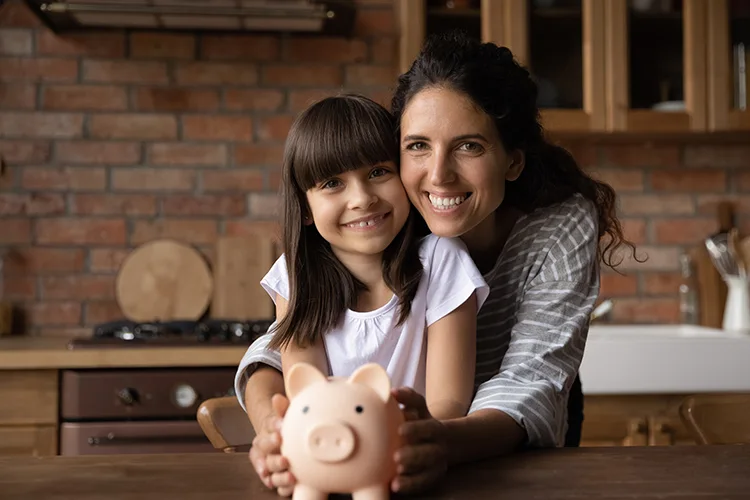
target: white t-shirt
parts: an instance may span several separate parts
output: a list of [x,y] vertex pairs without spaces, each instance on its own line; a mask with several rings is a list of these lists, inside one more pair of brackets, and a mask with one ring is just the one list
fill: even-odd
[[[397,326],[399,313],[398,298],[394,295],[388,303],[377,309],[369,312],[345,311],[339,324],[335,329],[324,335],[324,343],[331,371],[330,375],[347,377],[364,363],[375,362],[385,368],[391,379],[393,387],[408,386],[424,395],[425,391],[426,339],[426,328],[450,313],[466,301],[472,293],[476,291],[479,310],[489,294],[489,288],[460,239],[441,238],[431,234],[422,239],[419,252],[423,268],[421,281],[411,307],[411,313],[405,322]],[[285,259],[282,254],[260,283],[275,301],[276,294],[289,300],[289,283]],[[250,348],[241,362],[237,373],[242,374],[250,361]],[[457,330],[456,335],[465,334]]]

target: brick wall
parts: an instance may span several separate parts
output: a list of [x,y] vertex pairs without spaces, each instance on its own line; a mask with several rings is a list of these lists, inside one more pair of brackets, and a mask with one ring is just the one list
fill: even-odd
[[[57,37],[22,7],[12,3],[0,11],[0,148],[6,171],[0,178],[0,248],[5,255],[5,297],[19,305],[27,332],[46,335],[90,334],[90,325],[121,317],[113,294],[115,271],[131,247],[157,237],[173,237],[193,243],[210,255],[216,235],[272,231],[283,141],[293,115],[313,99],[343,89],[361,91],[387,104],[396,73],[396,30],[391,0],[358,0],[361,9],[353,39],[294,36],[214,36],[117,32]],[[569,143],[579,160],[619,190],[626,231],[651,257],[644,265],[626,265],[628,275],[604,274],[602,295],[619,297],[614,316],[620,320],[669,322],[677,319],[677,254],[683,246],[694,244],[717,227],[711,206],[725,194],[740,202],[743,227],[750,232],[750,168],[750,148],[736,141],[723,144],[690,142],[658,143],[580,140]]]

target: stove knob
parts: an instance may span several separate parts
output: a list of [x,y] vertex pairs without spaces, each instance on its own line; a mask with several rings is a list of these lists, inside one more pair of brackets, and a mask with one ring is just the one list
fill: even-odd
[[132,405],[138,401],[138,394],[136,390],[131,388],[123,388],[118,393],[118,397],[123,404],[128,406]]
[[198,395],[196,391],[189,385],[185,384],[181,384],[174,389],[173,400],[178,407],[185,408],[189,408],[193,406],[198,399]]

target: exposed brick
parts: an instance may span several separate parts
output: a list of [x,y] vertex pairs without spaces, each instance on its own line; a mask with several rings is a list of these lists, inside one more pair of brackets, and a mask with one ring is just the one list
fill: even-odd
[[248,166],[273,166],[280,167],[283,157],[283,146],[279,145],[249,145],[243,144],[241,145],[237,144],[234,149],[234,164]]
[[130,34],[130,56],[134,58],[153,59],[193,59],[196,51],[196,43],[194,35],[169,33],[147,32],[139,32]]
[[746,192],[750,192],[750,172],[737,173],[736,176],[737,181],[735,184],[740,191]]
[[120,31],[82,33],[58,35],[49,30],[39,30],[37,34],[37,52],[43,55],[66,56],[84,56],[108,58],[120,58],[125,56],[125,35]]
[[642,280],[643,292],[647,295],[675,295],[679,292],[679,287],[683,281],[683,279],[679,273],[673,273],[658,272],[654,273],[642,273]]
[[605,298],[637,295],[638,286],[637,277],[636,275],[622,275],[615,273],[602,273],[600,277],[600,297]]
[[371,43],[371,54],[372,62],[378,64],[392,64],[398,59],[398,45],[395,38],[389,38],[383,38],[376,40]]
[[0,114],[0,136],[7,138],[14,137],[67,138],[80,137],[83,132],[83,116],[79,114],[57,113],[23,113],[7,112]]
[[54,82],[72,82],[76,80],[78,75],[78,62],[74,60],[38,58],[13,58],[9,57],[0,59],[0,81]]
[[704,145],[702,146],[686,146],[684,153],[684,161],[687,166],[694,167],[714,167],[718,168],[733,167],[746,167],[750,166],[750,146],[744,145]]
[[646,242],[646,223],[644,219],[631,219],[629,218],[620,220],[625,238],[634,244],[638,245]]
[[2,231],[0,231],[0,245],[7,245],[26,244],[31,242],[31,219],[25,218],[2,218]]
[[83,62],[83,77],[85,81],[110,83],[143,84],[163,84],[168,82],[167,66],[165,62],[147,61],[116,61],[88,60]]
[[380,66],[370,65],[351,65],[346,67],[346,82],[347,86],[393,86],[398,75],[393,66],[389,65]]
[[230,60],[271,61],[279,59],[280,49],[280,37],[276,36],[248,35],[208,35],[202,37],[201,55],[203,59]]
[[123,314],[117,302],[115,301],[92,301],[85,304],[85,318],[84,323],[91,326],[116,320],[121,319]]
[[217,90],[203,90],[161,87],[145,87],[136,90],[134,100],[136,109],[144,111],[170,111],[174,112],[197,111],[210,111],[218,109],[219,105],[219,94]]
[[97,273],[113,273],[117,272],[127,256],[131,253],[129,249],[121,248],[91,248],[89,255],[89,271]]
[[343,84],[343,78],[342,69],[337,66],[328,66],[319,64],[311,65],[296,64],[298,65],[268,65],[263,68],[262,80],[265,85],[277,85],[294,87],[311,86],[339,86]]
[[0,27],[20,28],[37,27],[42,25],[42,21],[36,16],[32,12],[25,4],[17,0],[12,1],[6,1],[0,9]]
[[0,139],[0,153],[6,162],[12,164],[35,163],[42,163],[48,161],[50,154],[50,144],[45,141],[13,140],[4,140]]
[[195,116],[183,116],[183,134],[185,139],[206,140],[217,140],[252,141],[252,119],[244,116],[227,116],[195,115]]
[[88,85],[64,85],[59,86],[48,86],[43,89],[43,105],[44,109],[61,110],[67,110],[118,111],[127,109],[127,94],[125,89],[121,87],[111,87]]
[[592,172],[592,177],[605,183],[611,186],[617,193],[631,191],[643,191],[644,187],[644,172],[639,170],[630,169],[602,168]]
[[201,166],[218,167],[226,165],[228,155],[226,146],[221,144],[209,144],[203,145],[199,144],[177,143],[158,143],[149,146],[148,153],[149,163],[155,165],[168,165]]
[[280,201],[279,196],[275,193],[251,193],[248,197],[249,211],[251,216],[255,218],[268,219],[276,219],[279,215],[279,209]]
[[345,63],[364,62],[367,57],[367,44],[362,40],[337,37],[300,37],[289,39],[288,50],[288,59],[293,62],[309,63],[314,62],[334,63],[338,62]]
[[0,30],[0,55],[31,55],[33,48],[31,32],[30,30],[15,29]]
[[128,165],[138,163],[141,158],[141,147],[139,143],[133,142],[80,141],[72,141],[68,142],[57,142],[55,148],[57,161],[62,163],[77,164],[112,165]]
[[100,218],[92,219],[70,218],[45,218],[37,220],[35,228],[36,240],[39,244],[102,245],[113,245],[124,244],[126,240],[126,225],[124,219],[106,219]]
[[639,299],[620,299],[614,305],[612,313],[612,319],[618,322],[631,324],[636,323],[677,323],[679,320],[679,304],[678,299],[666,298],[653,298],[652,297]]
[[[15,191],[17,187],[17,177],[16,172],[12,171],[8,171],[7,168],[0,176],[0,192],[5,191]],[[2,161],[1,155],[0,157],[0,161]]]
[[622,264],[617,268],[622,272],[659,270],[660,271],[674,271],[678,269],[679,257],[679,248],[675,247],[660,247],[644,245],[638,245],[635,255],[639,261],[636,261],[633,257],[632,251],[626,247],[620,247],[615,258],[615,262],[622,258]]
[[741,195],[731,194],[713,194],[709,195],[697,195],[696,200],[699,214],[708,214],[716,218],[718,213],[718,204],[721,202],[729,202],[733,205],[735,214],[750,213],[750,197]]
[[25,215],[32,216],[61,214],[65,212],[66,205],[63,195],[50,193],[0,193],[0,216],[6,216]]
[[296,90],[290,91],[289,98],[289,110],[295,113],[297,113],[305,109],[314,103],[328,96],[336,95],[337,91],[334,89],[307,89],[305,90]]
[[162,204],[162,210],[164,215],[171,216],[176,215],[183,216],[241,216],[247,213],[246,197],[242,195],[221,194],[223,195],[173,195],[164,197]]
[[238,191],[242,192],[253,191],[257,191],[263,189],[263,172],[255,169],[223,169],[219,170],[202,172],[202,186],[205,191]]
[[284,141],[286,138],[294,120],[294,116],[282,115],[277,115],[261,118],[258,122],[258,138],[264,141]]
[[44,248],[39,247],[16,247],[8,251],[4,263],[6,270],[9,274],[43,274],[69,272],[78,272],[84,270],[85,256],[84,250],[79,248],[73,249]]
[[214,244],[218,235],[218,225],[216,219],[162,219],[155,220],[136,220],[133,225],[130,244],[137,245],[159,238],[170,238],[194,244]]
[[666,145],[637,144],[615,145],[601,146],[600,157],[603,165],[626,167],[677,167],[680,163],[680,150],[678,146]]
[[35,190],[89,191],[94,190],[104,190],[106,186],[106,173],[104,168],[46,167],[24,167],[21,176],[21,185],[24,189]]
[[671,169],[669,170],[656,170],[651,173],[651,185],[654,190],[665,191],[706,192],[725,192],[727,185],[727,179],[726,172],[714,170],[692,170],[687,172],[683,169]]
[[718,230],[718,221],[714,218],[694,218],[686,219],[668,218],[670,219],[657,220],[653,222],[656,243],[670,244],[698,244],[711,234]]
[[28,323],[27,326],[33,327],[51,325],[78,325],[81,321],[81,312],[82,310],[80,302],[57,301],[47,301],[43,302],[27,303],[20,306]]
[[362,9],[358,10],[355,22],[354,32],[355,36],[365,37],[366,36],[395,34],[397,29],[397,23],[394,14],[394,9],[391,7],[384,8]]
[[684,215],[694,213],[695,208],[691,196],[679,194],[675,195],[636,195],[627,194],[619,196],[621,211],[622,215]]
[[106,194],[76,194],[71,197],[70,208],[72,213],[78,215],[115,215],[138,216],[155,215],[157,211],[157,201],[155,196],[151,195],[129,194],[120,194],[108,193]]
[[281,186],[281,182],[282,178],[280,170],[273,170],[269,172],[269,183],[268,187],[270,190],[278,192]]
[[239,220],[228,220],[225,225],[225,234],[232,236],[251,236],[255,235],[266,236],[270,236],[280,242],[281,234],[281,230],[277,221],[260,221],[249,219],[241,219]]
[[[368,89],[362,89],[357,91],[373,100],[383,106],[387,109],[391,108],[392,95],[393,95],[392,91],[387,89],[370,88]],[[581,166],[585,165],[584,163],[580,163]]]
[[161,169],[135,168],[133,169],[116,169],[111,172],[111,181],[113,189],[127,191],[182,191],[194,189],[196,180],[196,174],[193,170],[177,169]]
[[225,108],[234,111],[252,111],[256,110],[263,111],[276,111],[280,109],[284,102],[284,95],[280,90],[266,89],[227,89],[224,96]]
[[19,301],[22,300],[35,300],[37,296],[36,277],[32,276],[16,275],[9,276],[5,276],[3,283],[3,300],[10,300]]
[[210,63],[206,62],[192,62],[188,63],[178,63],[176,69],[176,80],[179,85],[255,85],[258,81],[258,70],[256,65],[248,64]]
[[115,292],[115,275],[70,275],[66,276],[50,276],[42,278],[41,283],[41,297],[46,300],[52,299],[85,300],[93,298],[102,299],[107,299],[114,298]]
[[107,139],[175,139],[177,135],[177,123],[175,117],[170,115],[144,114],[103,114],[91,116],[89,128],[91,137]]
[[0,83],[0,109],[6,110],[29,109],[34,109],[36,102],[36,87],[32,84],[8,83]]

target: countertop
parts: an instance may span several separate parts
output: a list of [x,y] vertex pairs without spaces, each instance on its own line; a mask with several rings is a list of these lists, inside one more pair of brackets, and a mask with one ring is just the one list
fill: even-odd
[[232,346],[224,347],[214,346],[111,348],[95,348],[89,347],[70,350],[67,346],[70,339],[19,336],[0,337],[0,370],[64,369],[69,368],[120,368],[143,367],[168,367],[237,366],[248,346]]

